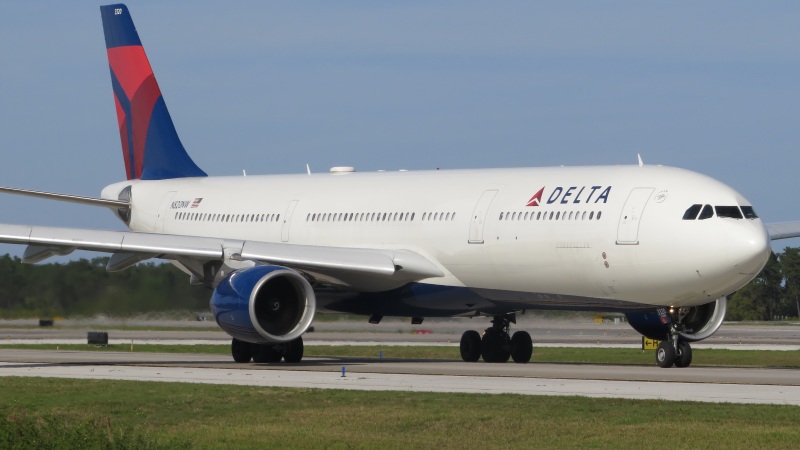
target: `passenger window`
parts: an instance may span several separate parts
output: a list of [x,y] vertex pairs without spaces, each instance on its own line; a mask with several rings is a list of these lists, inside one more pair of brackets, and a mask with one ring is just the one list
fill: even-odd
[[703,206],[699,204],[695,204],[691,206],[685,211],[685,212],[683,216],[683,220],[695,220],[702,207]]
[[715,206],[714,208],[717,216],[723,218],[743,219],[742,214],[738,206]]
[[752,206],[741,206],[741,209],[746,219],[757,219],[758,217],[754,210]]
[[698,218],[698,220],[704,220],[713,217],[713,208],[709,205],[705,205],[702,210]]

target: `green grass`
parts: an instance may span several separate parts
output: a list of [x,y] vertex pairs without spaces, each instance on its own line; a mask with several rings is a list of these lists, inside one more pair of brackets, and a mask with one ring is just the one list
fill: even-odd
[[[642,351],[637,349],[615,348],[546,348],[534,348],[533,362],[566,363],[654,365],[654,351]],[[309,345],[305,347],[305,356],[379,358],[380,351],[384,358],[460,360],[459,348],[455,347],[414,346],[318,346]],[[800,351],[721,350],[717,349],[695,349],[694,353],[693,366],[781,367],[800,368]],[[228,356],[230,351],[229,345],[137,345],[134,341],[133,352],[190,353],[216,354]],[[0,348],[10,348],[40,350],[116,351],[129,352],[132,347],[128,344],[102,347],[80,344],[61,345],[41,344],[2,345],[0,340]]]
[[45,449],[50,448],[61,449],[162,449],[191,448],[190,443],[171,438],[165,439],[161,437],[151,438],[131,429],[118,429],[108,416],[100,419],[87,419],[83,420],[48,414],[32,416],[14,413],[7,415],[0,415],[0,449],[26,449],[30,448]]
[[[716,404],[637,400],[507,395],[380,392],[198,385],[193,384],[7,377],[0,384],[0,416],[24,416],[80,426],[86,423],[112,423],[121,434],[134,432],[149,442],[188,442],[192,448],[586,448],[675,448],[676,444],[693,448],[795,448],[800,440],[800,408],[789,406]],[[44,442],[36,442],[33,448],[54,447]]]

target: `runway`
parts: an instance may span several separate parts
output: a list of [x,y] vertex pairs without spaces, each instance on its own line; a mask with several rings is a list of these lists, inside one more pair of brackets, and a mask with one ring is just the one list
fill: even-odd
[[236,364],[219,355],[112,352],[42,351],[0,349],[0,376],[26,376],[179,382],[264,386],[369,390],[485,393],[490,394],[511,393],[529,395],[550,395],[740,403],[800,405],[800,371],[788,369],[699,368],[661,369],[657,367],[571,364],[502,364],[466,363],[458,361],[386,360],[359,358],[308,358],[299,364]]

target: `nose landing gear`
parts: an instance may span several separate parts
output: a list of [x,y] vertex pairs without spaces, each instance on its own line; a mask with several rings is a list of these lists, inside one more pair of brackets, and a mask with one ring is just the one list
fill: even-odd
[[680,308],[676,310],[671,308],[669,312],[672,323],[667,340],[660,343],[656,352],[656,361],[660,368],[669,368],[673,366],[681,368],[690,366],[692,359],[692,349],[688,341],[681,337],[682,332],[686,331],[685,319],[688,313],[688,309],[684,308]]
[[669,368],[673,366],[681,368],[684,367],[688,367],[692,361],[692,350],[689,343],[681,340],[677,340],[677,345],[675,340],[670,341],[662,341],[659,345],[656,352],[656,360],[658,365],[663,368]]
[[491,327],[485,330],[482,337],[477,331],[470,330],[463,333],[460,344],[461,358],[466,362],[476,362],[482,357],[485,362],[493,362],[500,363],[507,362],[510,358],[519,363],[526,363],[530,361],[532,354],[532,341],[530,335],[524,331],[517,331],[510,337],[509,332],[510,323],[516,323],[515,315],[494,316]]

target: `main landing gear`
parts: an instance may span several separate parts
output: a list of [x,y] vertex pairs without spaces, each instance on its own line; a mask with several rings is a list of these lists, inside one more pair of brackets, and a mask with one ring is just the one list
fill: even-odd
[[465,362],[476,362],[482,357],[485,362],[506,362],[511,358],[518,363],[526,363],[530,361],[532,354],[532,341],[530,335],[524,331],[517,331],[510,337],[509,332],[510,323],[516,323],[515,316],[513,315],[495,316],[490,327],[485,330],[482,337],[477,331],[470,330],[463,333],[460,343],[460,350],[462,358]]
[[232,338],[231,351],[234,361],[238,363],[247,363],[251,361],[258,363],[273,363],[280,362],[282,358],[286,363],[297,363],[301,361],[303,356],[304,348],[302,337],[299,337],[287,343],[269,344],[255,344]]

